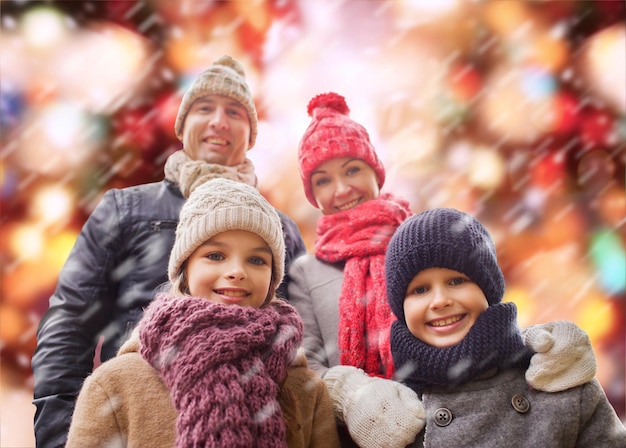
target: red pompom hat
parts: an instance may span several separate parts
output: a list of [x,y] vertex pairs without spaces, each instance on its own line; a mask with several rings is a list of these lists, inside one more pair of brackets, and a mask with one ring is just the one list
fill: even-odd
[[310,203],[317,208],[318,206],[312,191],[311,178],[311,173],[323,163],[329,160],[340,157],[352,157],[362,159],[373,168],[379,179],[378,186],[382,188],[385,178],[385,170],[370,141],[369,136],[365,128],[349,118],[349,109],[343,96],[331,92],[315,96],[308,104],[307,111],[312,120],[300,142],[298,150],[299,168],[306,196]]

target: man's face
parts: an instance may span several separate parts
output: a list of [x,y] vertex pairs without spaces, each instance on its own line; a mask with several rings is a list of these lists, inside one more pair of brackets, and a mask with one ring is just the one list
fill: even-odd
[[183,132],[183,149],[191,159],[204,161],[211,163],[229,166],[234,166],[243,162],[249,149],[250,133],[250,123],[246,110],[242,104],[228,97],[214,94],[197,99],[192,105],[185,118]]

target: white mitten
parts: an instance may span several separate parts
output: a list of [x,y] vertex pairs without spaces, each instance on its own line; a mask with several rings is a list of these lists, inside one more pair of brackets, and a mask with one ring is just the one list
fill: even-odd
[[524,344],[535,352],[531,359],[530,364],[525,376],[528,383],[533,388],[547,392],[554,392],[566,390],[587,383],[595,377],[596,371],[596,358],[588,335],[572,322],[564,321],[558,321],[545,324],[531,326],[522,332]]
[[363,370],[349,366],[334,366],[325,373],[324,378],[333,402],[336,416],[345,423],[352,438],[362,448],[403,448],[412,443],[425,424],[425,413],[423,405],[413,390],[395,381],[368,376]]

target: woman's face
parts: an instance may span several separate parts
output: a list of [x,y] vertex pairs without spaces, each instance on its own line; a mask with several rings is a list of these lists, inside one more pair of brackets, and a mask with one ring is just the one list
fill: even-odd
[[480,314],[488,308],[488,302],[481,288],[465,275],[457,271],[443,268],[429,268],[418,273],[412,280],[408,286],[403,305],[407,327],[414,336],[424,342],[434,347],[448,347],[459,343],[468,333]]
[[324,215],[329,215],[352,208],[366,201],[377,198],[381,192],[378,186],[379,180],[373,168],[361,159],[346,157],[339,157],[327,161],[321,164],[313,171],[311,176],[312,192],[321,211]]
[[241,230],[230,230],[218,234],[211,238],[193,252],[189,258],[185,269],[188,289],[191,296],[205,298],[213,302],[225,304],[233,304],[258,308],[265,302],[269,291],[272,275],[272,252],[264,240],[256,234]]

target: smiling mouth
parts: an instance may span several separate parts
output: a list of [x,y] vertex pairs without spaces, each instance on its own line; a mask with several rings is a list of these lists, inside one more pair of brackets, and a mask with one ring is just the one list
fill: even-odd
[[461,320],[463,317],[462,315],[458,315],[449,318],[438,320],[433,321],[428,324],[432,326],[435,327],[441,327],[453,324]]
[[240,291],[222,290],[215,290],[215,293],[226,296],[233,297],[243,297],[248,295],[248,293],[244,291]]
[[204,139],[204,142],[217,145],[224,146],[228,144],[228,141],[221,138],[212,137]]
[[359,198],[343,205],[336,207],[341,211],[342,211],[350,209],[354,207],[360,203],[361,199]]

